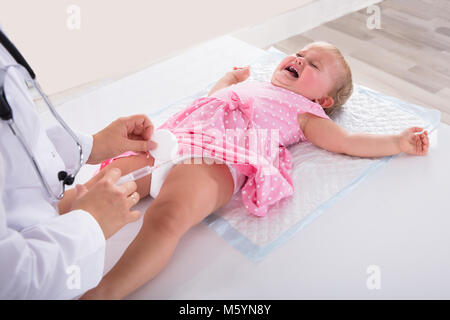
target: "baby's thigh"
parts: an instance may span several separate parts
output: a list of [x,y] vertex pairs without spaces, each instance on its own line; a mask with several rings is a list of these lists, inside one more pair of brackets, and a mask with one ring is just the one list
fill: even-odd
[[226,205],[230,200],[233,194],[234,188],[233,178],[227,165],[215,163],[213,164],[191,164],[181,163],[172,168],[165,180],[158,195],[154,202],[162,202],[166,201],[178,203],[180,207],[185,208],[181,211],[189,213],[187,224],[194,225],[201,221],[212,212]]
[[[108,167],[116,167],[120,169],[122,173],[122,176],[127,174],[133,171],[141,168],[145,166],[153,166],[154,160],[152,156],[147,157],[146,155],[141,154],[134,156],[130,156],[117,159],[108,165]],[[151,182],[151,174],[144,177],[135,181],[137,185],[137,191],[142,199],[149,194]]]

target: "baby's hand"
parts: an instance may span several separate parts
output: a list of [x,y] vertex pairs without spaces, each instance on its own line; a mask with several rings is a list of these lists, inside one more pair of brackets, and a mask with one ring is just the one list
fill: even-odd
[[250,67],[248,66],[244,67],[235,67],[232,69],[234,70],[227,73],[228,76],[233,79],[234,82],[237,83],[245,81],[250,75]]
[[404,152],[408,154],[415,155],[426,155],[428,150],[429,144],[428,134],[426,130],[424,133],[418,134],[415,133],[423,130],[423,128],[417,127],[412,127],[403,131],[399,136],[399,144],[401,152]]

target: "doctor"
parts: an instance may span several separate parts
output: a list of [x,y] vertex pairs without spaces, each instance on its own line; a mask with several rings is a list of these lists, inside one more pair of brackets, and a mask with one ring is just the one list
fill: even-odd
[[50,103],[41,92],[32,70],[11,42],[0,29],[0,236],[0,299],[69,299],[77,297],[98,284],[103,274],[105,250],[105,240],[126,224],[139,219],[140,213],[129,209],[140,200],[134,181],[118,186],[114,184],[122,174],[119,169],[104,170],[85,184],[66,192],[65,207],[58,210],[58,201],[63,197],[65,185],[71,185],[77,172],[84,163],[95,164],[126,151],[145,152],[157,146],[150,140],[153,130],[152,122],[144,115],[120,118],[93,136],[73,133],[55,112],[55,125],[45,128],[37,114],[30,94],[33,90],[39,93],[53,113]]

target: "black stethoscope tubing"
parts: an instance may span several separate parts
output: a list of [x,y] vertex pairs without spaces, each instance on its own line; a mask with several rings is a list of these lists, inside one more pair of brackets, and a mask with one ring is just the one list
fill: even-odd
[[[26,60],[15,46],[4,33],[0,29],[0,42],[3,46],[15,60],[19,64],[23,66],[28,72],[31,78],[34,80],[36,79],[36,75]],[[8,120],[12,119],[12,110],[6,100],[5,94],[2,87],[0,90],[0,118],[4,120]]]

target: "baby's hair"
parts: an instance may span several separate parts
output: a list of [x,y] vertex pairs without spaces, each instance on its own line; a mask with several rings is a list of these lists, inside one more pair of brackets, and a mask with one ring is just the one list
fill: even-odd
[[323,48],[335,55],[339,62],[342,68],[341,75],[337,77],[337,80],[335,86],[329,94],[333,98],[334,102],[333,106],[324,109],[325,112],[329,117],[335,114],[345,103],[350,97],[353,91],[353,87],[352,76],[351,70],[347,62],[342,54],[338,48],[331,44],[327,42],[323,41],[317,41],[309,44],[305,46],[305,48],[314,47],[318,47]]

